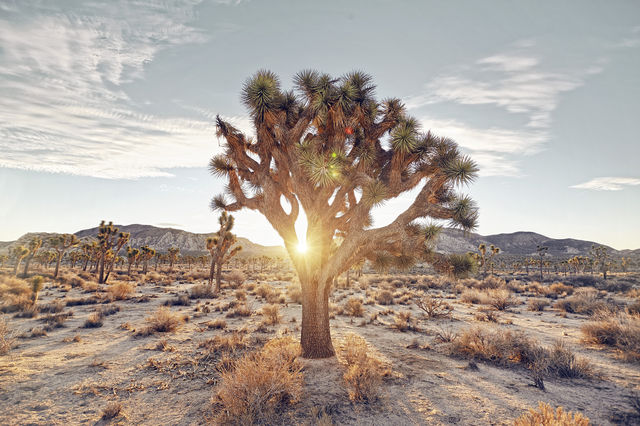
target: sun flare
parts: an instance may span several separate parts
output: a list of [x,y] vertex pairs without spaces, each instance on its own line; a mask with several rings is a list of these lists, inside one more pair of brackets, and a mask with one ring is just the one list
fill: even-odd
[[298,244],[297,248],[298,252],[303,254],[307,252],[308,248],[306,241],[301,240]]

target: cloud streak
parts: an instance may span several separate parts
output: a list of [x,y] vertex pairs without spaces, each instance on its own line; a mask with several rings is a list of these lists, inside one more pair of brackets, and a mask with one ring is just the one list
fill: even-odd
[[124,85],[143,77],[146,64],[150,63],[161,50],[188,44],[205,42],[208,37],[189,24],[194,18],[195,1],[184,0],[169,3],[152,1],[142,2],[84,3],[82,8],[65,11],[19,5],[5,10],[4,19],[0,17],[0,92],[0,167],[5,167],[100,177],[133,179],[146,176],[169,176],[168,168],[204,166],[207,158],[216,147],[213,126],[210,120],[194,118],[186,110],[184,116],[162,116],[147,113],[125,93]]
[[465,107],[493,107],[504,112],[503,117],[512,121],[516,118],[524,117],[524,125],[508,128],[503,126],[473,127],[459,120],[448,120],[426,117],[422,120],[426,128],[454,139],[474,157],[481,167],[481,174],[487,176],[520,176],[518,163],[521,158],[542,151],[549,139],[553,113],[560,101],[562,94],[576,89],[584,84],[588,76],[602,72],[601,63],[584,69],[555,72],[544,69],[542,62],[537,56],[528,52],[536,46],[531,42],[518,45],[516,52],[504,52],[477,60],[472,69],[461,67],[445,76],[438,77],[425,85],[425,93],[406,99],[407,108],[416,110],[437,104],[450,103]]
[[570,188],[583,189],[601,191],[619,191],[628,186],[636,186],[640,185],[640,179],[636,178],[616,177],[598,177],[577,185],[570,186]]

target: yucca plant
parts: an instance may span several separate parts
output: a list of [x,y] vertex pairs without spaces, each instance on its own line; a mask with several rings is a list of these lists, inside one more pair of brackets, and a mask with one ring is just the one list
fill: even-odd
[[49,239],[49,244],[55,251],[57,255],[57,259],[56,266],[54,274],[54,278],[57,278],[61,261],[65,253],[69,248],[76,247],[80,242],[76,236],[72,234],[63,234]]
[[17,275],[18,271],[19,268],[22,261],[29,253],[29,249],[23,246],[17,246],[13,248],[12,253],[13,258],[14,256],[15,263],[14,268],[14,272],[13,270],[14,275]]
[[242,247],[236,244],[237,238],[235,234],[231,233],[234,223],[234,217],[223,211],[219,219],[220,228],[213,236],[206,239],[206,247],[211,256],[211,264],[209,278],[209,286],[213,285],[212,284],[215,270],[216,280],[215,293],[217,294],[220,290],[222,266],[238,253],[241,251]]
[[129,240],[131,234],[124,232],[119,232],[119,229],[114,226],[112,222],[106,223],[103,219],[98,229],[97,244],[100,257],[98,266],[99,270],[98,282],[102,284],[107,282],[110,273],[121,249]]
[[34,306],[36,304],[38,299],[39,293],[42,289],[44,285],[44,278],[41,276],[37,275],[33,277],[32,277],[30,281],[32,292],[32,302]]
[[[473,181],[477,172],[476,164],[469,158],[461,154],[455,142],[422,130],[419,122],[408,115],[400,99],[375,100],[372,78],[363,72],[353,72],[337,78],[308,69],[297,74],[294,79],[295,91],[283,91],[277,76],[269,71],[259,71],[246,81],[242,91],[242,101],[249,110],[256,136],[251,139],[218,115],[216,119],[217,135],[226,141],[224,152],[210,159],[210,171],[227,181],[226,193],[212,199],[212,208],[231,212],[246,208],[261,212],[281,237],[297,272],[302,288],[302,317],[301,342],[304,358],[320,358],[334,356],[329,323],[328,299],[333,279],[365,257],[383,267],[397,266],[405,268],[420,259],[441,265],[446,261],[432,251],[431,244],[434,229],[416,221],[426,218],[448,220],[453,225],[468,229],[474,228],[477,220],[477,208],[471,198],[455,193],[455,187]],[[386,201],[416,189],[414,201],[388,225],[372,229],[372,210]],[[306,236],[300,239],[294,228],[301,210],[305,212],[308,224]]]
[[26,257],[24,270],[22,275],[25,277],[27,276],[29,267],[31,262],[36,255],[38,251],[42,245],[42,239],[39,237],[34,237],[29,241],[28,246],[29,251]]

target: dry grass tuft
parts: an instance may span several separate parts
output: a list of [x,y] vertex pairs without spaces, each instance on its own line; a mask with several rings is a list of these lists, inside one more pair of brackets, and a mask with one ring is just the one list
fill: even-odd
[[225,276],[225,280],[229,283],[230,287],[235,289],[240,287],[246,280],[247,278],[245,274],[241,271],[237,270],[234,270]]
[[350,400],[361,402],[373,402],[379,397],[379,392],[383,377],[388,376],[391,372],[389,365],[384,363],[379,357],[370,350],[365,339],[360,336],[353,334],[348,334],[341,343],[339,354],[342,362],[346,365],[347,369],[343,377],[345,381],[349,394]]
[[279,324],[281,320],[281,317],[278,305],[267,305],[262,308],[261,312],[264,317],[263,323],[266,325],[272,325]]
[[588,418],[582,415],[581,413],[565,412],[561,406],[554,410],[551,406],[543,402],[539,402],[538,409],[529,408],[529,412],[522,415],[514,421],[514,426],[536,426],[545,425],[552,426],[589,426],[590,422]]
[[193,286],[188,296],[192,299],[214,298],[215,294],[212,286],[204,284],[198,284]]
[[85,322],[83,326],[85,328],[95,328],[102,327],[104,323],[104,315],[101,311],[97,311],[90,314]]
[[527,337],[524,333],[477,327],[465,330],[452,342],[449,349],[451,354],[484,361],[503,366],[520,365],[532,371],[537,385],[543,389],[542,377],[547,376],[570,378],[582,378],[589,379],[598,377],[590,363],[586,360],[577,356],[561,342],[557,342],[550,348],[543,347],[534,339]]
[[539,312],[544,311],[544,309],[550,305],[549,301],[545,299],[530,299],[528,305],[528,310],[530,311]]
[[394,304],[394,300],[393,293],[389,290],[384,289],[386,290],[381,290],[377,292],[375,296],[376,302],[380,305],[392,305]]
[[13,339],[5,320],[1,315],[0,318],[0,355],[3,355],[9,352],[13,345],[15,339]]
[[217,335],[200,343],[198,348],[203,348],[210,354],[229,353],[234,354],[239,351],[248,348],[249,344],[247,337],[244,333],[234,332],[229,335]]
[[640,317],[620,312],[619,314],[602,315],[595,320],[586,324],[582,327],[582,331],[584,338],[587,342],[609,346],[615,349],[620,354],[622,358],[632,361],[640,361]]
[[287,290],[287,295],[292,303],[301,304],[302,302],[302,291],[299,282],[293,282],[288,285]]
[[390,326],[402,332],[411,331],[419,331],[410,311],[402,311],[397,313],[394,319],[394,323]]
[[428,295],[423,295],[415,301],[416,306],[423,311],[424,314],[427,318],[432,319],[444,317],[450,317],[453,309],[449,303],[442,299],[438,299]]
[[303,387],[303,380],[302,367],[298,360],[300,353],[299,344],[290,337],[284,337],[271,340],[259,351],[245,355],[235,363],[232,370],[221,369],[221,382],[217,387],[213,401],[215,405],[217,416],[216,421],[221,424],[235,424],[239,425],[254,424],[272,424],[277,423],[278,416],[285,408],[297,402],[301,398]]
[[355,297],[351,297],[344,303],[343,310],[346,315],[353,317],[361,317],[364,315],[364,311],[363,302],[361,298]]
[[124,282],[119,282],[114,284],[109,285],[107,291],[110,296],[115,300],[126,300],[130,294],[134,292],[134,288],[131,284]]
[[619,309],[610,302],[602,299],[598,290],[591,288],[581,288],[576,291],[574,295],[566,298],[555,303],[554,307],[568,313],[573,313],[589,315],[593,315],[597,313],[615,312]]
[[184,315],[179,314],[172,312],[169,308],[162,306],[144,320],[148,323],[147,327],[140,331],[139,335],[145,336],[150,335],[156,332],[172,332],[177,330],[185,321]]
[[115,418],[121,414],[122,410],[122,404],[114,401],[115,402],[110,402],[103,410],[102,417],[100,417],[104,420],[110,420]]
[[227,323],[224,319],[220,318],[217,318],[217,319],[210,321],[206,323],[207,328],[212,329],[224,329],[227,327]]

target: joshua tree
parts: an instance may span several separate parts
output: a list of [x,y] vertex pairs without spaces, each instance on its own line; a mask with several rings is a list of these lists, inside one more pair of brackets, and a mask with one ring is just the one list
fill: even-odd
[[115,261],[121,248],[129,241],[130,235],[129,233],[121,232],[110,221],[107,225],[103,219],[99,227],[97,239],[100,257],[99,258],[99,283],[106,283]]
[[0,256],[0,268],[3,268],[8,259],[8,256],[4,254],[3,254],[1,255]]
[[606,247],[602,246],[591,245],[590,253],[593,259],[593,263],[599,267],[604,279],[607,280],[607,274],[611,266],[611,258]]
[[71,269],[74,269],[76,263],[80,261],[82,258],[82,252],[77,250],[76,250],[69,252],[69,257],[70,265]]
[[128,246],[127,249],[127,256],[128,266],[127,275],[130,275],[132,266],[138,259],[140,255],[140,250],[136,248],[133,248]]
[[537,254],[539,257],[539,263],[540,279],[542,282],[543,278],[543,263],[544,263],[543,259],[546,254],[547,254],[548,248],[549,247],[537,245],[536,252],[537,250]]
[[[227,180],[227,194],[214,197],[211,208],[232,212],[246,207],[261,212],[282,238],[301,283],[302,293],[302,315],[301,344],[304,358],[321,358],[334,356],[329,324],[328,299],[333,279],[364,257],[381,266],[386,264],[406,268],[419,258],[442,265],[442,256],[437,256],[426,243],[431,233],[416,221],[423,218],[447,220],[466,229],[475,228],[478,210],[470,198],[454,193],[455,186],[473,181],[477,171],[475,163],[460,153],[455,141],[429,133],[421,133],[419,121],[408,116],[400,99],[390,99],[379,102],[373,97],[375,88],[369,75],[356,71],[338,78],[312,71],[302,71],[295,76],[295,86],[299,93],[281,91],[277,76],[268,71],[259,71],[244,84],[242,99],[250,114],[257,137],[249,138],[220,117],[216,117],[217,135],[226,140],[225,151],[210,161],[210,172]],[[373,229],[371,213],[374,207],[415,189],[416,196],[411,205],[390,224]],[[302,207],[308,224],[306,236],[300,240],[294,226]]]
[[492,244],[491,246],[490,244],[490,250],[491,252],[488,259],[489,262],[491,267],[491,273],[493,276],[494,272],[494,263],[492,259],[497,255],[500,253],[500,249]]
[[42,289],[44,284],[44,278],[41,276],[37,275],[33,277],[32,277],[30,281],[32,292],[32,304],[34,305],[36,304],[38,299],[39,293]]
[[477,257],[479,261],[480,265],[479,266],[483,268],[483,277],[487,276],[486,275],[487,259],[486,254],[487,252],[486,247],[487,246],[483,243],[478,246],[479,255]]
[[33,237],[28,244],[29,253],[25,261],[25,267],[23,273],[24,278],[27,276],[30,263],[35,256],[42,245],[42,239],[38,237]]
[[174,263],[178,260],[178,257],[180,250],[178,247],[172,247],[168,249],[168,258],[170,266],[169,269],[170,273],[172,271]]
[[14,271],[13,270],[14,275],[17,275],[18,271],[19,268],[22,261],[29,253],[29,249],[23,246],[16,246],[12,251],[12,256],[13,256],[15,260]]
[[57,259],[56,266],[54,274],[54,278],[57,278],[61,261],[65,253],[69,248],[77,246],[79,243],[79,241],[75,235],[71,234],[63,234],[58,236],[50,238],[49,245],[55,250],[57,255]]
[[146,274],[148,269],[148,261],[153,258],[156,254],[156,250],[145,245],[140,248],[140,259],[142,260],[143,264],[143,273]]
[[206,241],[206,247],[211,255],[211,266],[209,278],[209,287],[212,283],[215,269],[216,273],[216,282],[215,291],[216,295],[220,291],[222,266],[239,252],[243,248],[240,246],[231,247],[238,241],[236,235],[230,232],[234,224],[234,219],[232,215],[228,215],[224,210],[219,218],[220,228],[212,237],[208,237]]

